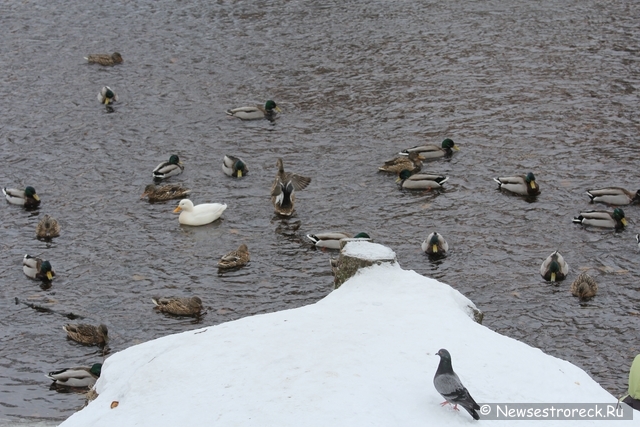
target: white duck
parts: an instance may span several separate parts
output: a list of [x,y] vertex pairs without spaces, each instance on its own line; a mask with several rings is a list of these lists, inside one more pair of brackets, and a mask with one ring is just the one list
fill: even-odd
[[211,203],[200,204],[195,206],[190,199],[183,199],[173,212],[176,213],[180,213],[179,220],[180,224],[195,226],[198,226],[208,224],[218,219],[227,208],[227,204]]

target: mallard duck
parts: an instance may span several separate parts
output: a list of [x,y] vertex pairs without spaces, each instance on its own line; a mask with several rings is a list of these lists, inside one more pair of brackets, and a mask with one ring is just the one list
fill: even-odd
[[593,210],[581,212],[579,216],[573,218],[573,223],[579,223],[584,225],[588,225],[596,227],[620,229],[624,228],[627,224],[624,212],[621,208],[615,208],[612,212],[596,210]]
[[106,344],[108,340],[108,331],[106,325],[102,324],[97,326],[86,324],[67,324],[62,327],[66,332],[69,338],[79,343],[87,345],[95,345],[102,346]]
[[582,272],[574,281],[571,286],[571,291],[573,295],[580,298],[584,300],[592,297],[596,295],[598,288],[596,281],[586,272]]
[[553,282],[560,281],[565,279],[569,271],[569,265],[565,261],[561,254],[557,251],[555,251],[544,260],[540,268],[540,274],[545,280]]
[[430,255],[437,255],[441,256],[446,254],[449,249],[449,245],[445,240],[442,235],[436,232],[432,232],[423,242],[421,246],[423,251]]
[[403,170],[408,170],[412,173],[416,173],[421,170],[422,165],[422,161],[424,158],[420,156],[417,152],[412,152],[405,156],[400,156],[390,160],[386,161],[383,166],[379,167],[379,171],[388,172],[398,174]]
[[403,150],[399,154],[404,156],[408,156],[412,152],[416,152],[424,159],[436,159],[442,157],[448,157],[452,155],[454,151],[459,151],[459,148],[455,144],[453,140],[448,138],[443,140],[440,148],[436,145],[431,144],[416,146]]
[[237,250],[229,252],[229,253],[221,257],[220,261],[218,263],[218,269],[225,269],[238,268],[243,266],[247,264],[250,260],[250,256],[248,248],[245,244],[241,244]]
[[66,368],[58,371],[50,372],[46,377],[54,381],[54,385],[59,386],[79,388],[92,387],[100,376],[101,372],[102,364],[97,363],[89,367],[80,367]]
[[50,239],[54,237],[58,237],[60,233],[60,226],[57,220],[46,213],[38,223],[36,229],[36,234],[39,239]]
[[273,121],[278,113],[282,112],[273,100],[267,100],[264,107],[259,105],[248,107],[241,107],[227,110],[226,114],[230,116],[239,118],[243,120],[267,119]]
[[596,189],[587,191],[591,202],[598,202],[613,205],[627,205],[633,202],[640,200],[640,189],[635,193],[630,192],[625,189],[617,187],[609,187],[611,188]]
[[[305,236],[312,241],[316,247],[340,250],[340,240],[348,238],[352,238],[351,234],[340,232],[321,232],[323,233],[309,234]],[[354,238],[360,238],[369,239],[370,237],[367,233],[361,232],[352,237]]]
[[181,297],[155,297],[151,299],[155,305],[154,309],[164,313],[167,313],[179,316],[199,316],[202,309],[202,300],[197,296],[185,298]]
[[225,155],[223,160],[222,169],[225,174],[232,177],[241,177],[248,174],[248,169],[246,165],[243,160],[237,157]]
[[405,169],[400,172],[396,181],[403,189],[416,190],[438,189],[443,188],[442,186],[449,178],[441,175],[423,174],[412,174],[410,170]]
[[180,160],[178,155],[171,155],[168,161],[163,162],[156,166],[153,171],[153,176],[154,180],[159,181],[182,173],[184,169],[183,163]]
[[172,184],[157,186],[153,184],[150,184],[145,187],[144,193],[139,197],[141,198],[148,197],[150,202],[170,200],[170,199],[183,198],[187,196],[191,191],[191,190],[184,188],[178,184]]
[[311,178],[302,176],[294,173],[285,172],[282,159],[278,157],[277,162],[278,171],[274,180],[271,191],[271,199],[276,213],[283,216],[291,216],[294,211],[295,196],[294,191],[303,189],[307,187],[311,181]]
[[108,104],[116,102],[118,99],[117,95],[113,91],[110,87],[106,86],[101,89],[102,90],[98,93],[97,98],[101,104],[103,104],[108,105]]
[[89,64],[99,64],[105,66],[111,66],[122,63],[123,59],[120,53],[115,52],[112,54],[91,54],[84,58],[88,61]]
[[530,172],[524,175],[506,177],[492,178],[498,183],[500,188],[519,195],[528,196],[535,196],[540,193],[540,189],[535,181],[535,177],[533,173]]
[[185,225],[198,226],[208,224],[218,219],[227,208],[227,204],[211,203],[200,204],[195,206],[191,200],[183,198],[173,212],[176,213],[180,213],[179,219],[179,223]]
[[23,270],[24,274],[33,279],[41,280],[46,283],[51,282],[55,275],[55,274],[49,261],[44,261],[37,257],[33,257],[27,254],[23,257]]
[[35,190],[34,187],[28,186],[23,190],[6,188],[6,187],[2,189],[4,195],[7,201],[11,204],[20,205],[26,208],[33,208],[38,207],[40,203],[40,199]]

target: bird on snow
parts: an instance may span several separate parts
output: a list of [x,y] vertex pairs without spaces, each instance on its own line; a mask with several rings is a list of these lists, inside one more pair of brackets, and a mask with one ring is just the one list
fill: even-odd
[[468,390],[464,387],[456,373],[453,371],[452,366],[450,353],[445,349],[441,349],[435,354],[441,357],[433,382],[436,389],[446,400],[440,405],[443,406],[449,403],[454,405],[454,409],[457,410],[457,405],[462,406],[476,421],[480,418],[476,410],[480,409],[480,407],[469,394]]

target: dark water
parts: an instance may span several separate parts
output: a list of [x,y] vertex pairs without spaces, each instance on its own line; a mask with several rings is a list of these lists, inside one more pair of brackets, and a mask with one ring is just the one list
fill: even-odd
[[[586,230],[571,223],[571,217],[589,206],[586,188],[615,185],[637,190],[640,3],[624,1],[357,2],[243,1],[49,2],[39,0],[0,4],[0,142],[3,186],[35,186],[43,201],[39,211],[29,213],[16,206],[0,206],[0,343],[0,419],[62,420],[83,404],[83,396],[52,392],[43,373],[66,366],[101,361],[99,351],[67,341],[61,328],[69,319],[13,303],[16,297],[61,313],[72,312],[85,316],[84,322],[108,324],[113,352],[174,332],[313,303],[332,291],[329,255],[310,246],[302,235],[322,230],[367,231],[376,241],[394,249],[402,266],[453,285],[484,310],[486,326],[577,364],[616,396],[626,391],[628,366],[640,350],[637,245],[639,206],[624,207],[630,223],[626,231]],[[178,202],[152,204],[138,199],[155,165],[177,152],[186,165],[185,173],[171,180],[189,186],[194,202],[225,202],[229,206],[221,221],[199,228],[181,227],[171,211]],[[449,136],[462,148],[452,159],[433,162],[422,169],[450,175],[446,191],[426,193],[399,192],[392,177],[377,173],[377,167],[400,149],[426,142],[437,143]],[[313,177],[310,187],[298,193],[297,216],[286,223],[275,217],[268,196],[277,156],[284,159],[286,169]],[[201,323],[166,317],[152,311],[152,295],[200,295],[208,309]],[[534,171],[543,192],[534,203],[496,191],[492,176]],[[224,109],[274,99],[285,111],[276,123],[227,120]],[[59,276],[46,292],[21,273],[21,259],[25,253],[48,258]],[[558,248],[573,269],[567,281],[556,287],[543,282],[537,271],[543,259]],[[217,275],[217,259],[242,241],[250,247],[252,262],[243,270]],[[583,305],[568,292],[570,282],[587,267],[601,286],[597,298]],[[447,258],[434,264],[420,251],[420,242],[434,229],[445,235],[453,250]],[[49,244],[35,240],[35,225],[44,212],[59,218],[63,234]],[[244,157],[251,171],[248,177],[235,181],[223,175],[219,164],[226,153]],[[124,64],[111,68],[84,64],[83,55],[116,50],[123,54]],[[121,99],[110,115],[95,98],[103,85],[110,85]]]

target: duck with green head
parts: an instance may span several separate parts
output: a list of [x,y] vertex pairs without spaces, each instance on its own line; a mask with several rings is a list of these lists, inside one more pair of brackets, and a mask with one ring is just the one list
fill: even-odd
[[23,270],[24,274],[33,279],[40,280],[48,285],[52,281],[55,276],[55,273],[52,269],[50,262],[45,260],[44,261],[40,258],[31,256],[27,254],[23,257]]
[[102,90],[98,93],[97,98],[101,104],[109,105],[110,103],[114,103],[119,99],[113,90],[110,87],[106,86],[101,89]]
[[604,203],[612,205],[627,205],[640,200],[640,190],[633,193],[623,188],[617,187],[610,187],[608,188],[596,189],[587,191],[591,202],[595,202]]
[[412,174],[408,169],[403,169],[399,174],[396,181],[400,186],[401,188],[411,190],[422,190],[439,189],[443,188],[443,184],[450,178],[440,175],[416,173],[418,174]]
[[444,256],[448,252],[449,248],[448,244],[441,234],[435,232],[431,232],[423,242],[421,246],[422,250],[429,255],[434,256]]
[[276,117],[277,113],[281,113],[281,110],[273,100],[267,100],[264,106],[259,105],[246,107],[242,107],[226,110],[227,115],[245,120],[267,119],[273,121]]
[[542,264],[540,268],[540,273],[542,277],[546,280],[551,282],[555,282],[560,281],[565,279],[569,271],[569,266],[566,262],[562,256],[558,251],[555,251],[545,259]]
[[573,218],[572,222],[595,227],[608,228],[619,230],[623,229],[627,224],[624,211],[620,208],[615,208],[612,212],[596,210],[585,211],[581,212],[579,216]]
[[28,186],[23,190],[8,188],[3,188],[2,190],[8,203],[18,205],[24,206],[26,208],[37,208],[40,204],[40,197],[36,193],[35,189],[31,186]]
[[248,173],[248,169],[244,161],[240,158],[233,156],[229,155],[225,155],[223,160],[222,169],[225,174],[231,177],[241,178],[242,176],[246,176]]
[[89,367],[79,367],[67,368],[51,372],[45,376],[53,381],[53,385],[57,386],[77,388],[85,388],[92,387],[100,376],[101,372],[102,364],[97,363]]
[[313,242],[314,246],[321,248],[333,249],[338,250],[340,249],[341,240],[350,238],[357,239],[370,239],[370,236],[366,232],[361,232],[352,237],[351,234],[342,232],[320,232],[322,233],[309,234],[305,236]]
[[159,164],[154,168],[153,173],[153,177],[155,181],[159,181],[180,174],[184,171],[184,165],[180,160],[178,155],[171,155],[168,161],[163,162]]
[[530,172],[525,175],[512,176],[493,178],[493,180],[499,184],[499,189],[508,191],[523,196],[536,196],[540,193],[540,189],[535,180],[535,175]]
[[454,151],[459,151],[459,147],[455,145],[454,141],[448,138],[443,140],[440,147],[436,145],[430,144],[415,146],[401,151],[399,154],[407,157],[411,152],[417,152],[424,160],[437,159],[443,157],[450,157]]

